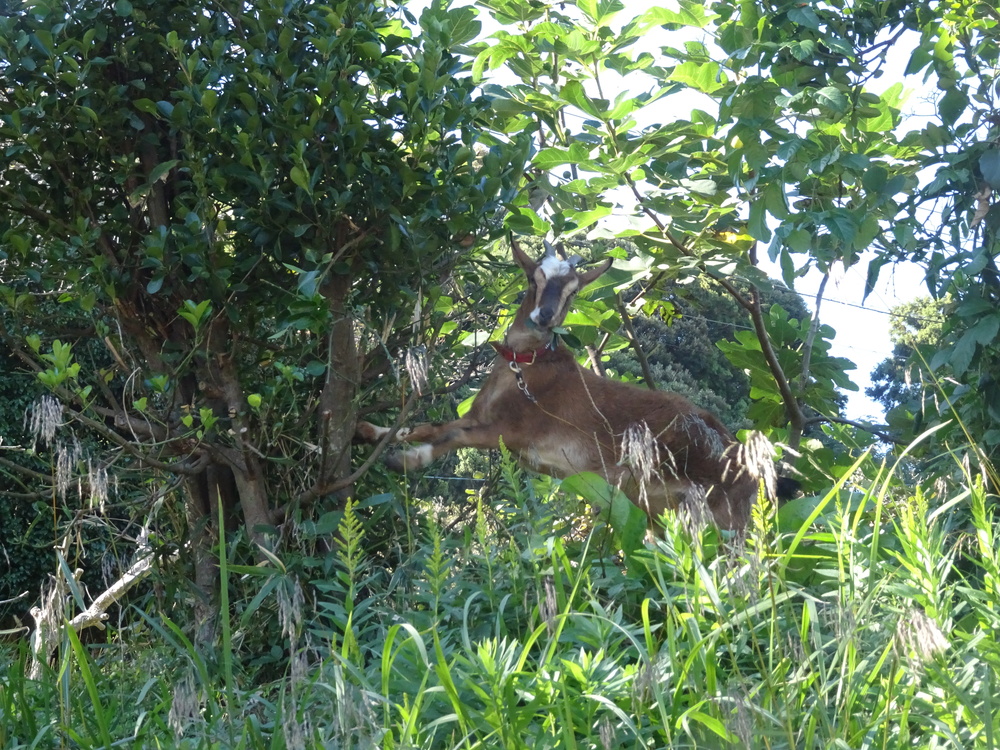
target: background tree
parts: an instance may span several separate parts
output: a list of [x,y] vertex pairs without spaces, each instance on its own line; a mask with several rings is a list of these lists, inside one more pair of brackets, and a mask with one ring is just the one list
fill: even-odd
[[[0,19],[0,233],[3,343],[60,401],[64,424],[97,434],[113,451],[93,458],[100,466],[142,473],[151,491],[134,511],[154,515],[179,501],[185,511],[171,516],[178,535],[167,539],[189,553],[202,603],[212,592],[217,571],[207,549],[217,508],[242,523],[256,546],[274,548],[277,524],[328,502],[353,484],[350,444],[361,375],[426,324],[422,312],[463,251],[459,240],[490,234],[489,221],[520,180],[525,142],[484,140],[491,101],[476,92],[451,49],[475,37],[479,27],[471,11],[429,10],[406,25],[385,6],[248,3],[230,7],[123,0],[114,4],[84,2],[71,9],[44,1]],[[37,300],[52,295],[86,325],[69,329],[39,314]],[[103,345],[101,358],[81,363],[80,352],[91,339]]]
[[[658,388],[680,393],[699,405],[714,412],[733,430],[749,427],[753,423],[746,417],[750,408],[750,380],[745,372],[727,359],[718,342],[731,340],[737,330],[750,330],[744,310],[723,290],[703,277],[687,283],[664,281],[659,288],[663,302],[661,315],[637,316],[633,321],[636,336]],[[787,310],[792,319],[809,322],[810,314],[797,294],[777,286],[764,297],[765,312],[776,302]],[[617,375],[643,380],[643,371],[631,348],[611,352],[610,365]]]
[[[922,402],[922,395],[926,387],[931,387],[923,382],[927,364],[941,345],[947,309],[950,303],[948,299],[938,301],[926,296],[894,307],[890,312],[890,339],[893,344],[893,354],[878,364],[871,374],[872,386],[866,389],[867,395],[882,405],[890,422],[894,421],[893,410],[906,406],[912,409],[916,403]],[[907,416],[912,419],[914,415],[911,411]]]

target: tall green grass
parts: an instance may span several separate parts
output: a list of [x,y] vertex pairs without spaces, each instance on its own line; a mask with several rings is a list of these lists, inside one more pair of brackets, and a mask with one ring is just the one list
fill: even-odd
[[[870,478],[772,511],[759,508],[747,539],[737,548],[712,529],[695,529],[676,516],[656,544],[635,545],[633,531],[596,529],[578,540],[531,499],[532,487],[511,465],[506,470],[505,502],[476,499],[475,523],[450,536],[428,515],[389,567],[366,554],[365,523],[351,505],[340,523],[328,576],[308,581],[279,559],[268,569],[228,566],[220,544],[224,584],[249,576],[261,594],[221,629],[226,648],[192,643],[179,624],[156,612],[139,616],[124,648],[89,650],[71,635],[51,671],[39,683],[24,680],[25,650],[14,648],[0,674],[0,747],[305,748],[993,748],[1000,730],[997,691],[1000,684],[1000,543],[993,499],[971,475],[957,486],[903,488],[890,472],[865,462]],[[283,677],[268,677],[248,651],[249,633],[269,616],[276,618]]]

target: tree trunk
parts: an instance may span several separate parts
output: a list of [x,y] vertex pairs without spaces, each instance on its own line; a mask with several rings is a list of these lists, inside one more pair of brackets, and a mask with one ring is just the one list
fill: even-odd
[[211,497],[210,480],[212,473],[209,468],[205,472],[186,479],[186,513],[189,530],[190,551],[193,567],[193,580],[195,591],[194,618],[195,643],[213,643],[218,617],[217,589],[218,585],[218,564],[211,550],[215,534],[211,511]]
[[215,355],[209,367],[213,384],[220,389],[228,415],[231,419],[231,429],[234,444],[232,448],[219,449],[219,453],[226,461],[234,479],[243,514],[243,520],[251,539],[260,547],[270,549],[267,532],[273,525],[269,496],[261,450],[254,443],[255,432],[251,430],[246,417],[246,396],[230,354],[222,353]]
[[[331,313],[332,323],[327,342],[327,371],[326,382],[320,397],[320,411],[318,440],[321,450],[318,485],[327,485],[339,477],[348,476],[350,469],[350,450],[356,422],[355,397],[360,377],[360,368],[353,320],[350,314],[349,299],[352,286],[351,276],[335,275],[328,279],[323,289]],[[349,495],[350,487],[337,494],[341,498]]]

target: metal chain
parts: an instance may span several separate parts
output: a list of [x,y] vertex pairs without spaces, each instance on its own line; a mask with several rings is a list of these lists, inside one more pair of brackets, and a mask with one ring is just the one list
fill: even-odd
[[531,394],[525,382],[522,370],[516,361],[510,360],[508,364],[515,377],[518,387],[524,394],[529,401],[533,403],[537,402],[536,398]]

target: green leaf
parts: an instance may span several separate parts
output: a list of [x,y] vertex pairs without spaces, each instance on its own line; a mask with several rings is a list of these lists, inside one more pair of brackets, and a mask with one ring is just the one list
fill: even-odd
[[942,97],[938,104],[938,110],[941,117],[945,124],[950,126],[955,124],[969,105],[969,100],[967,94],[961,88],[955,87],[951,87]]
[[77,108],[82,112],[94,123],[99,122],[99,118],[96,112],[92,109],[85,106],[81,105]]
[[50,31],[42,29],[38,29],[35,34],[28,35],[31,46],[40,52],[46,57],[52,57],[51,49],[53,45],[53,39]]
[[456,410],[457,416],[460,418],[466,415],[471,407],[473,402],[478,394],[473,394],[465,399],[457,405]]
[[769,242],[771,238],[771,231],[767,226],[765,205],[763,200],[756,200],[751,202],[749,211],[748,232],[755,239],[761,242]]
[[787,18],[794,23],[816,31],[820,31],[820,20],[817,14],[808,5],[803,5],[795,7],[788,11]]
[[311,193],[308,175],[305,170],[298,166],[293,166],[290,171],[290,177],[293,183],[308,193]]
[[725,85],[726,79],[719,64],[714,62],[693,62],[689,61],[677,65],[671,74],[670,79],[682,83],[705,93],[713,93]]
[[977,343],[986,346],[994,343],[1000,330],[1000,315],[994,314],[982,318],[973,326],[969,330],[968,335],[972,337]]
[[845,114],[848,110],[850,106],[850,102],[848,98],[842,90],[834,86],[826,86],[815,92],[815,99],[818,104],[830,110],[838,116]]
[[866,192],[880,196],[886,185],[888,180],[888,171],[883,167],[873,164],[866,168],[862,175],[862,184]]
[[642,548],[648,521],[646,514],[629,500],[618,488],[610,485],[603,477],[591,472],[582,472],[561,480],[561,488],[578,495],[606,513],[612,528],[617,534],[623,551],[627,557],[637,550]]
[[789,289],[794,289],[795,271],[794,262],[786,247],[782,247],[779,257],[782,274],[782,280]]
[[569,150],[555,147],[551,147],[542,150],[537,153],[532,161],[533,166],[542,170],[548,170],[561,165],[570,163],[574,163],[574,159],[570,156]]
[[566,214],[567,221],[574,223],[578,229],[582,229],[588,227],[612,213],[612,206],[600,206],[597,208],[586,211],[567,211]]
[[639,28],[646,29],[652,26],[689,26],[697,28],[704,28],[719,16],[706,10],[706,6],[699,3],[680,3],[680,9],[676,11],[663,7],[654,7],[649,9],[639,17]]
[[313,377],[318,377],[324,374],[327,370],[327,366],[325,363],[318,360],[311,360],[306,364],[305,370],[307,374]]
[[593,117],[600,119],[605,118],[609,105],[609,101],[598,99],[592,99],[586,94],[582,82],[578,80],[571,80],[564,85],[560,93],[567,101],[580,109],[585,113]]
[[201,105],[210,116],[215,109],[218,99],[218,93],[211,89],[207,89],[201,92]]
[[618,0],[578,0],[577,6],[584,15],[597,26],[605,26],[607,21],[611,19],[614,15],[624,9],[623,3]]
[[854,212],[847,209],[836,209],[828,213],[823,217],[822,224],[828,228],[831,234],[842,242],[846,246],[853,244],[858,227],[858,224]]
[[156,103],[147,98],[142,98],[133,100],[133,106],[140,111],[150,114],[157,114]]
[[983,177],[989,186],[995,190],[1000,190],[1000,150],[994,150],[986,151],[980,158],[979,163],[979,167]]
[[152,184],[163,178],[173,169],[179,164],[179,160],[170,160],[156,165],[149,175],[149,183]]
[[207,299],[197,304],[190,300],[185,300],[178,314],[192,325],[197,331],[201,326],[206,317],[210,315],[212,311],[211,304]]

